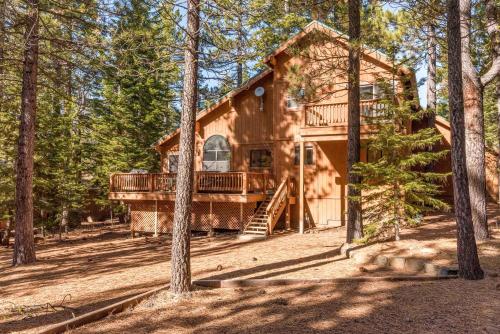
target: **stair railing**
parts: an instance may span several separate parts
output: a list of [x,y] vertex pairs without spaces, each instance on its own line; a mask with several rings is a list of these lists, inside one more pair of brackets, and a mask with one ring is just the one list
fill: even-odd
[[272,232],[283,210],[288,203],[288,198],[290,197],[291,189],[291,185],[290,178],[286,177],[281,183],[272,198],[266,209],[266,213],[268,217],[267,224],[268,230],[268,234],[272,234]]

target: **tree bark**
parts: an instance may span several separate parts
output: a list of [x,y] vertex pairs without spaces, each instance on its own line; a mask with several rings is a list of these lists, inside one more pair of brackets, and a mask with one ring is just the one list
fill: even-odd
[[460,0],[460,14],[462,45],[461,43],[462,61],[463,91],[464,99],[466,153],[467,171],[469,182],[469,188],[473,221],[476,239],[480,240],[484,240],[488,238],[488,233],[486,203],[487,203],[486,194],[485,153],[484,122],[483,105],[483,88],[481,84],[480,78],[473,64],[470,49],[471,17],[471,4],[470,0]]
[[33,166],[34,152],[37,87],[38,53],[39,36],[38,35],[39,23],[38,0],[27,0],[28,10],[26,19],[25,46],[23,68],[22,90],[21,95],[21,109],[18,148],[15,204],[16,210],[15,219],[16,223],[15,230],[15,238],[13,258],[13,265],[19,265],[32,263],[36,261],[33,230]]
[[174,213],[172,249],[172,260],[171,293],[178,295],[188,292],[191,287],[190,248],[190,227],[194,169],[194,159],[195,129],[197,97],[198,67],[199,21],[200,8],[199,0],[189,0],[188,5],[187,34],[187,47],[185,51],[185,65],[182,114],[180,127],[179,164],[177,179],[177,190]]
[[496,78],[496,94],[497,118],[497,151],[497,184],[498,190],[497,188],[498,193],[497,204],[500,205],[500,78]]
[[427,100],[428,122],[428,127],[433,128],[435,127],[436,105],[437,98],[436,91],[436,72],[437,52],[436,29],[434,24],[429,24],[428,40],[427,59],[428,63],[427,72]]
[[448,81],[449,101],[451,124],[451,136],[452,144],[451,151],[455,212],[457,227],[457,251],[459,271],[460,277],[473,280],[483,278],[484,274],[480,266],[474,233],[470,203],[467,170],[465,158],[465,131],[464,108],[462,81],[462,71],[460,21],[460,15],[459,0],[448,0],[448,20],[447,24],[448,34]]
[[4,74],[5,72],[5,52],[6,30],[6,0],[1,0],[0,5],[0,112],[4,111],[2,106],[4,100],[5,86]]
[[353,168],[354,164],[360,161],[360,63],[360,0],[349,0],[349,52],[348,85],[348,179],[349,183],[348,188],[348,207],[347,230],[346,243],[352,243],[354,239],[362,238],[363,232],[361,209],[360,201],[353,200],[352,196],[359,196],[360,192],[351,185],[361,183],[361,177],[353,173]]

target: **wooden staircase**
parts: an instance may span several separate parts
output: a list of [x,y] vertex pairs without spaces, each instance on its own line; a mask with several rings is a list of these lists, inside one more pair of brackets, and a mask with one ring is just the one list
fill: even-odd
[[[259,206],[253,216],[249,224],[244,228],[243,235],[251,237],[261,237],[265,238],[268,234],[272,234],[274,228],[284,210],[291,204],[295,204],[295,199],[292,195],[293,191],[293,184],[288,176],[282,182],[275,193],[268,194],[266,198]],[[286,220],[289,222],[289,215]]]
[[249,224],[244,228],[243,234],[249,235],[262,236],[266,236],[268,231],[268,220],[269,216],[266,211],[268,206],[271,201],[273,194],[269,194],[263,202],[259,206],[253,216]]

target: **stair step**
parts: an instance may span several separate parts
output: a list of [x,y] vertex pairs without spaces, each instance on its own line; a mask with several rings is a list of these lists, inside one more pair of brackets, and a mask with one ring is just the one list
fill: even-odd
[[265,235],[268,233],[261,231],[263,232],[253,231],[246,231],[245,234],[260,235]]
[[267,226],[255,226],[253,227],[248,227],[244,230],[247,231],[258,231],[267,230]]

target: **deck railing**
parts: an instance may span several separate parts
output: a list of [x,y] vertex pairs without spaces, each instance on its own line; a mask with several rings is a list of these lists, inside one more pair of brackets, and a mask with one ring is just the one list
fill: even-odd
[[[195,172],[194,179],[194,189],[195,193],[233,193],[237,194],[258,193],[264,193],[269,189],[274,188],[274,180],[270,174],[266,173],[236,172],[226,172],[222,173],[208,172]],[[156,173],[150,174],[128,173],[115,173],[110,176],[110,192],[149,192],[172,193],[176,192],[176,173]]]
[[[331,126],[347,124],[348,116],[348,103],[322,103],[320,104],[311,104],[305,105],[305,127],[316,127]],[[360,106],[361,120],[362,122],[371,117],[376,117],[381,115],[386,106],[378,100],[369,100],[365,101],[361,101]]]

